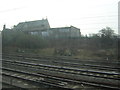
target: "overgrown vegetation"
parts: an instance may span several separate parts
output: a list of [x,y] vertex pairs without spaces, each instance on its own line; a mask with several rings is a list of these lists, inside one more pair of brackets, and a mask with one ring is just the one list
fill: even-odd
[[60,38],[62,39],[44,38],[43,37],[36,35],[32,35],[21,31],[9,30],[3,30],[2,33],[3,39],[2,37],[3,45],[3,52],[10,49],[13,49],[13,51],[20,52],[24,51],[24,52],[28,53],[29,52],[33,53],[37,53],[41,55],[47,55],[64,56],[71,56],[76,58],[89,59],[103,59],[107,58],[114,59],[118,59],[118,45],[120,40],[118,37],[111,28],[107,27],[100,30],[97,34],[93,34],[88,36],[82,36],[78,38]]
[[3,38],[2,42],[3,41],[2,45],[3,43],[3,48],[6,47],[14,47],[28,49],[44,48],[47,46],[47,40],[45,40],[41,37],[37,35],[35,35],[27,34],[21,31],[9,30],[4,30],[2,33],[2,38],[3,36],[2,40]]

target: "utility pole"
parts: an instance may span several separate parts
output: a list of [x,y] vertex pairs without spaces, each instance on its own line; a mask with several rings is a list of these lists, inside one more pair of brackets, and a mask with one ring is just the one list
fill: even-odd
[[118,3],[118,33],[120,36],[120,0]]
[[120,58],[120,0],[118,3],[118,36],[119,34],[118,39],[118,61]]

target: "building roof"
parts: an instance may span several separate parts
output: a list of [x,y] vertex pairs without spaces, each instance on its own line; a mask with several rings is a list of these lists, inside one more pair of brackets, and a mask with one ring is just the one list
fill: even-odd
[[41,30],[46,30],[50,28],[50,27],[49,23],[47,19],[43,19],[41,20],[32,21],[22,22],[18,24],[18,25],[14,27],[14,29],[19,30],[28,31]]
[[68,26],[70,27],[60,27],[54,28],[50,28],[50,30],[59,29],[68,29],[73,28],[80,29],[73,26]]

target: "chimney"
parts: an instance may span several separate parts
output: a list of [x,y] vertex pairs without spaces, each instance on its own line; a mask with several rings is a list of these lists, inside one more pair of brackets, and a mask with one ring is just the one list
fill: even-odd
[[6,28],[6,25],[3,25],[3,30],[7,29]]

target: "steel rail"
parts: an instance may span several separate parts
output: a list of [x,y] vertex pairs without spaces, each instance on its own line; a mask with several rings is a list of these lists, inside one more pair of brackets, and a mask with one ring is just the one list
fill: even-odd
[[[114,70],[118,71],[120,68],[120,67],[112,66],[114,65],[110,66],[106,66],[100,65],[89,64],[89,61],[87,65],[87,63],[84,63],[80,62],[82,63],[78,63],[72,62],[73,63],[69,62],[63,61],[65,62],[61,61],[55,60],[57,61],[54,60],[50,61],[52,60],[48,60],[44,59],[44,60],[39,59],[35,59],[31,58],[33,59],[27,58],[22,59],[25,61],[25,60],[29,60],[29,62],[34,62],[32,61],[40,63],[38,62],[48,62],[52,64],[52,63],[55,64],[62,65],[66,66],[64,65],[69,66],[67,65],[74,67],[83,67],[81,66],[86,67],[96,68],[97,70],[97,68],[103,70],[107,70],[105,69],[112,71],[112,70],[116,71]],[[118,64],[117,63],[117,65],[118,65]]]
[[93,77],[106,78],[111,79],[120,80],[119,75],[120,77],[120,73],[117,73],[113,72],[115,73],[111,72],[103,72],[91,70],[80,69],[76,68],[64,67],[55,66],[49,65],[39,64],[33,63],[23,62],[17,61],[15,62],[9,61],[7,62],[11,62],[7,64],[13,63],[11,64],[15,65],[17,65],[15,64],[20,65],[26,67],[38,69],[42,69],[46,70],[44,69],[48,70],[60,72],[71,74],[80,75],[93,76]]
[[[98,61],[92,60],[84,60],[73,58],[65,57],[67,58],[55,56],[41,56],[33,54],[27,54],[23,53],[19,54],[14,53],[16,54],[3,54],[3,58],[5,56],[9,57],[8,56],[21,57],[25,58],[26,57],[33,58],[31,57],[35,58],[39,58],[50,59],[54,60],[52,59],[56,59],[59,60],[57,59],[63,60],[76,61],[80,61],[93,62],[104,63],[108,62],[107,63],[112,63],[116,64],[120,63],[118,60],[114,60],[116,61],[114,63],[113,60],[96,60]],[[111,62],[111,61],[112,61],[113,62]]]
[[[81,81],[69,79],[64,78],[56,77],[50,75],[48,76],[47,74],[47,76],[44,74],[40,75],[42,74],[39,74],[27,72],[22,71],[18,70],[11,69],[5,68],[1,68],[4,70],[12,71],[15,72],[22,73],[35,76],[39,76],[42,77],[40,76],[45,77],[57,80],[64,82],[71,82],[75,83],[88,85],[92,86],[105,88],[114,89],[119,89],[119,87],[115,87],[102,84],[96,83],[98,84],[94,83],[93,83]],[[51,84],[55,86],[57,85]],[[63,85],[62,86],[63,88]]]

